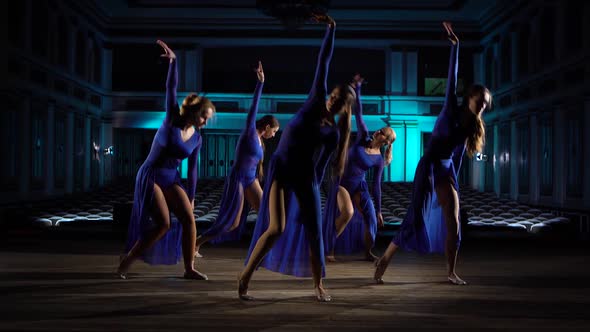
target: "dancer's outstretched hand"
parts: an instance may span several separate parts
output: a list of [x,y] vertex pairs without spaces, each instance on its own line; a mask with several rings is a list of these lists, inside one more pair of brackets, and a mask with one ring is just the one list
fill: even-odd
[[171,59],[169,60],[171,61],[177,58],[174,52],[169,48],[167,44],[160,40],[157,40],[157,44],[161,46],[163,49],[165,53],[160,56],[163,57]]
[[359,87],[362,85],[365,79],[358,73],[354,75],[353,79],[351,84],[352,84],[354,88]]
[[442,24],[446,31],[448,36],[448,39],[454,44],[452,45],[456,45],[459,41],[458,37],[455,34],[452,28],[452,26],[451,22],[445,21]]
[[315,13],[311,15],[312,22],[313,21],[319,23],[325,23],[333,27],[335,26],[335,22],[329,15],[325,14],[315,14]]
[[378,228],[383,228],[384,226],[384,222],[383,217],[381,213],[377,213],[377,224]]
[[258,81],[262,83],[264,83],[265,79],[263,68],[261,62],[259,60],[257,69],[255,70],[257,75]]

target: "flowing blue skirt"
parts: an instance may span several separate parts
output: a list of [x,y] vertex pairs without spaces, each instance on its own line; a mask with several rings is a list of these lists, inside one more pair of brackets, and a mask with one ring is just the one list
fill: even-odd
[[[302,213],[298,200],[293,189],[293,183],[298,181],[289,181],[288,177],[293,175],[286,171],[282,161],[277,157],[273,155],[268,167],[261,205],[248,254],[246,259],[247,263],[257,242],[269,226],[269,193],[274,180],[279,181],[283,186],[285,197],[285,206],[286,222],[284,232],[275,243],[273,247],[259,264],[269,270],[299,277],[308,277],[312,276],[310,253],[310,242],[314,241],[318,248],[319,255],[318,259],[322,265],[322,276],[325,276],[325,263],[321,225],[321,216],[320,189],[318,183],[311,183],[312,197],[306,197],[306,209],[310,205],[319,207]],[[307,218],[303,216],[312,216]]]
[[[444,254],[447,229],[442,210],[439,204],[435,189],[435,184],[444,181],[452,182],[459,195],[459,188],[457,182],[457,177],[452,159],[446,159],[431,161],[423,156],[420,160],[416,169],[412,198],[410,206],[397,234],[391,241],[404,250],[415,251],[421,253],[437,253]],[[461,231],[459,228],[458,247],[461,240]]]
[[[157,183],[163,190],[175,184],[180,185],[183,189],[177,169],[171,169],[155,168],[149,165],[145,164],[140,167],[136,178],[133,207],[129,224],[126,245],[127,253],[134,246],[136,242],[156,227],[150,215],[153,203],[154,189],[154,183]],[[146,250],[141,259],[147,263],[154,265],[170,265],[177,264],[180,260],[182,256],[182,249],[181,245],[182,235],[182,227],[180,222],[171,220],[168,232],[150,248]]]
[[[365,233],[368,229],[374,244],[377,231],[377,222],[375,210],[373,202],[369,193],[368,186],[364,178],[355,179],[336,181],[330,188],[324,209],[323,220],[324,242],[325,253],[329,254],[333,249],[335,254],[352,254],[364,251],[366,247],[365,240]],[[351,198],[358,192],[360,195],[360,203],[361,211],[358,211],[354,205],[354,213],[351,219],[340,236],[336,239],[335,219],[340,215],[337,203],[338,186],[344,187],[348,192]]]
[[[246,219],[250,209],[249,205],[245,199],[244,191],[255,179],[245,177],[233,168],[225,181],[224,188],[220,204],[218,217],[214,223],[207,230],[203,232],[202,236],[215,236],[210,242],[215,244],[230,241],[236,241],[240,240],[245,230]],[[240,211],[241,207],[241,212],[239,226],[233,230],[229,232]]]

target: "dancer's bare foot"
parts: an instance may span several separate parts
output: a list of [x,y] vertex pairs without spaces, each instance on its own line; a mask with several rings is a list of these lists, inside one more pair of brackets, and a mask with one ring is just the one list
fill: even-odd
[[448,276],[448,280],[451,284],[458,285],[467,285],[467,282],[463,280],[458,276],[455,274],[451,274],[453,275]]
[[242,278],[241,279],[241,274],[238,274],[237,278],[238,286],[238,293],[239,299],[246,301],[251,301],[255,300],[253,296],[248,295],[248,287],[246,283],[245,284]]
[[383,274],[384,274],[387,267],[387,263],[381,258],[376,261],[375,262],[375,270],[373,278],[376,283],[379,284],[383,284],[384,282],[382,278]]
[[127,272],[128,271],[124,271],[119,268],[118,268],[116,272],[116,276],[117,278],[125,280],[128,279]]
[[333,299],[331,297],[323,287],[324,286],[319,286],[314,289],[315,293],[316,299],[318,302],[329,302]]
[[195,253],[195,258],[202,258],[204,257],[200,254],[199,249],[200,248],[196,248]]
[[325,257],[326,262],[332,263],[337,262],[337,261],[334,255],[330,255]]
[[117,278],[125,280],[128,278],[127,274],[128,266],[126,266],[123,264],[126,260],[127,256],[126,254],[121,254],[119,257],[119,265],[117,269],[116,274]]
[[194,270],[185,271],[184,276],[185,279],[196,280],[208,280],[208,276],[198,271],[193,269]]

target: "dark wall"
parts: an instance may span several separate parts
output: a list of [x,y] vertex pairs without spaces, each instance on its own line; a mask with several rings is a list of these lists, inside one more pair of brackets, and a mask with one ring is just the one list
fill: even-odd
[[[281,46],[225,48],[204,49],[203,87],[205,91],[222,92],[250,92],[255,78],[253,71],[258,60],[262,60],[267,80],[265,84],[265,92],[272,93],[287,93],[304,94],[308,93],[313,81],[321,40],[318,40],[318,46],[300,47],[285,47]],[[361,72],[372,83],[366,87],[366,94],[384,94],[385,63],[383,50],[350,49],[335,47],[328,77],[328,89],[338,83],[343,82],[348,82],[355,72]]]
[[119,44],[114,47],[113,52],[112,87],[114,91],[164,91],[167,71],[169,66],[167,66],[168,60],[159,56],[163,53],[158,45],[154,43],[152,44]]

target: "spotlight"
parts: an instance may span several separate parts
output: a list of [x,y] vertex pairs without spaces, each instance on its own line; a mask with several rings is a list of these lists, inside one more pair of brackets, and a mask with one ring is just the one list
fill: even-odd
[[109,146],[109,147],[104,149],[104,155],[112,155],[114,154],[114,150],[113,146]]
[[488,160],[488,156],[484,154],[477,152],[475,158],[476,156],[476,161],[486,161]]

